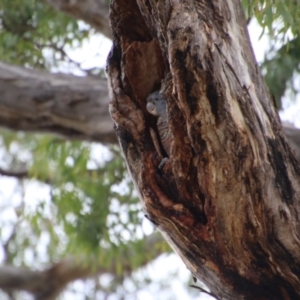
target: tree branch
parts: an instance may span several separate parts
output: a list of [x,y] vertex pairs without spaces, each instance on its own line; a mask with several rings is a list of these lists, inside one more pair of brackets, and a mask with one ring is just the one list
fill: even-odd
[[[63,291],[67,284],[78,279],[85,279],[109,273],[115,276],[119,275],[117,269],[118,269],[117,265],[122,263],[123,269],[123,273],[130,274],[134,271],[137,266],[134,267],[128,264],[128,256],[133,257],[138,254],[134,253],[141,250],[139,247],[136,251],[134,246],[128,251],[123,251],[118,262],[112,261],[110,265],[106,264],[105,267],[99,265],[97,259],[91,260],[90,258],[88,263],[86,258],[70,257],[66,258],[44,270],[32,270],[27,268],[8,265],[4,265],[0,266],[0,288],[7,292],[16,291],[26,291],[32,294],[36,299],[43,300],[50,300],[54,299]],[[147,251],[147,255],[138,267],[142,267],[163,253],[162,248],[156,246],[164,241],[160,234],[155,233],[146,237],[143,243],[145,251]]]
[[[112,121],[108,111],[108,106],[109,100],[106,80],[92,77],[80,77],[72,75],[60,74],[53,74],[38,70],[28,69],[0,62],[0,126],[15,130],[48,132],[52,133],[61,134],[67,137],[104,143],[117,143]],[[292,126],[288,123],[284,123],[283,126],[285,133],[298,158],[300,158],[300,130]],[[4,174],[2,169],[0,173],[4,175],[18,177],[17,174]]]
[[109,12],[109,4],[108,6],[109,1],[101,0],[77,0],[73,1],[55,0],[48,0],[48,3],[55,8],[60,11],[62,11],[76,18],[84,21],[100,32],[108,38],[112,39],[112,34],[111,30],[109,26],[108,16]]
[[106,143],[115,143],[116,139],[113,130],[113,123],[108,112],[108,106],[109,100],[106,80],[92,77],[78,77],[73,75],[59,74],[52,74],[42,71],[23,68],[6,64],[0,61],[0,125],[11,129],[18,130],[48,132],[62,134],[69,138],[74,138]]
[[82,279],[93,276],[98,272],[100,274],[102,270],[92,271],[91,266],[87,266],[83,262],[79,263],[75,258],[70,258],[63,260],[47,269],[42,271],[35,271],[22,267],[17,267],[6,265],[0,267],[0,286],[4,291],[21,290],[26,291],[32,294],[37,299],[41,299],[46,300],[55,299],[65,287],[70,282],[77,279]]
[[13,177],[20,179],[22,179],[28,177],[28,171],[26,170],[6,170],[2,168],[0,168],[0,175],[4,176]]

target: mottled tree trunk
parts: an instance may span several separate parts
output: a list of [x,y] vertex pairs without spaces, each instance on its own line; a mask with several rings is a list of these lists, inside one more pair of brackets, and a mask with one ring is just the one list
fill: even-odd
[[116,139],[113,130],[113,125],[107,109],[109,101],[106,80],[92,77],[79,77],[67,74],[52,74],[44,71],[28,69],[0,62],[0,125],[15,130],[49,132],[63,135],[68,138],[73,138],[106,143],[115,143]]
[[[195,277],[206,283],[216,297],[224,299],[300,299],[300,253],[299,232],[300,168],[284,137],[278,116],[264,83],[252,51],[241,6],[238,0],[207,1],[187,0],[113,0],[111,4],[111,23],[114,36],[114,45],[110,55],[108,69],[112,99],[110,109],[121,146],[147,216],[161,231]],[[168,122],[172,136],[172,141],[169,159],[162,168],[158,169],[161,158],[157,152],[151,131],[157,133],[156,119],[146,111],[146,97],[159,88],[167,102]]]

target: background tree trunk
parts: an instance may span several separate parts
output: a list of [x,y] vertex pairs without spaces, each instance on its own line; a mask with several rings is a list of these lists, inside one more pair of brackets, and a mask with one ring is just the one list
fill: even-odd
[[[241,6],[239,1],[175,1],[113,0],[111,6],[111,22],[114,35],[114,45],[109,58],[109,77],[112,100],[110,110],[116,126],[116,132],[148,218],[158,227],[195,277],[206,283],[216,297],[224,299],[300,299],[299,203],[300,169],[297,160],[286,142],[277,113],[268,93],[252,51]],[[157,133],[156,120],[146,110],[146,97],[159,88],[167,102],[168,120],[172,141],[169,159],[162,169],[157,168],[161,160],[154,145],[153,132]]]
[[51,74],[44,71],[21,68],[0,62],[0,89],[1,93],[0,102],[0,125],[16,130],[47,132],[62,134],[70,138],[74,138],[100,142],[105,143],[115,143],[116,140],[112,122],[108,112],[108,105],[109,101],[106,80],[92,77],[78,77],[73,75],[59,74]]

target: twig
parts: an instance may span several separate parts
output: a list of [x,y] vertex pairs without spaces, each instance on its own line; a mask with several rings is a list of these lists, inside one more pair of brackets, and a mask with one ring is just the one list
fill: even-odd
[[0,175],[11,177],[15,177],[21,179],[28,177],[28,171],[26,170],[19,170],[15,171],[9,170],[5,170],[1,168],[0,169]]
[[200,287],[195,285],[189,285],[189,287],[192,287],[197,289],[204,293],[205,293],[214,298],[218,300],[220,299],[216,296],[216,295],[212,293],[207,291]]

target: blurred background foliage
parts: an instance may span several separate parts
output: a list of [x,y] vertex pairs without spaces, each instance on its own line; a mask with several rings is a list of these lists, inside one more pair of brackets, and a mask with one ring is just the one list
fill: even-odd
[[282,99],[287,89],[292,90],[294,94],[298,93],[300,87],[298,83],[300,55],[300,1],[296,0],[242,0],[243,7],[248,21],[254,18],[262,28],[261,36],[267,34],[270,38],[269,48],[266,53],[264,62],[260,65],[265,78],[266,82],[271,93],[274,97],[278,109],[282,109]]
[[[124,281],[131,277],[131,290],[135,293],[138,288],[142,288],[150,282],[149,278],[133,272],[159,256],[157,255],[171,251],[166,243],[160,240],[151,247],[147,246],[146,239],[150,236],[156,234],[152,225],[145,220],[139,201],[132,185],[118,147],[65,139],[55,136],[14,132],[0,129],[0,170],[4,178],[14,178],[14,191],[10,194],[1,192],[0,213],[0,239],[2,247],[0,258],[2,262],[18,265],[48,264],[68,255],[86,255],[87,259],[91,256],[96,257],[99,265],[111,267],[113,276],[108,280],[93,285],[96,292],[101,290],[102,294],[97,299],[107,299],[108,295],[119,293],[119,300],[130,292],[124,290]],[[69,57],[69,53],[74,49],[79,48],[97,33],[92,27],[52,8],[44,0],[0,0],[0,56],[2,61],[28,67],[45,69],[52,71],[65,64],[82,70],[85,75],[104,75],[104,69],[82,69],[81,64]],[[282,99],[287,89],[296,93],[300,92],[295,80],[299,74],[300,48],[300,2],[287,0],[242,0],[248,20],[255,18],[262,28],[262,34],[270,35],[270,46],[261,67],[270,90],[275,98],[279,109],[282,105]],[[84,289],[82,299],[95,299],[88,291]],[[162,292],[164,282],[160,282],[159,287]],[[200,294],[191,291],[190,297]],[[158,299],[168,299],[165,295]],[[174,295],[170,299],[177,299]]]
[[24,65],[39,68],[50,68],[58,65],[63,62],[75,63],[69,57],[66,51],[66,47],[72,48],[78,47],[86,40],[93,30],[88,25],[84,28],[80,28],[78,21],[71,17],[65,14],[55,10],[44,1],[26,0],[1,0],[0,5],[1,9],[0,14],[0,24],[1,28],[0,35],[0,56],[2,60],[10,63]]

